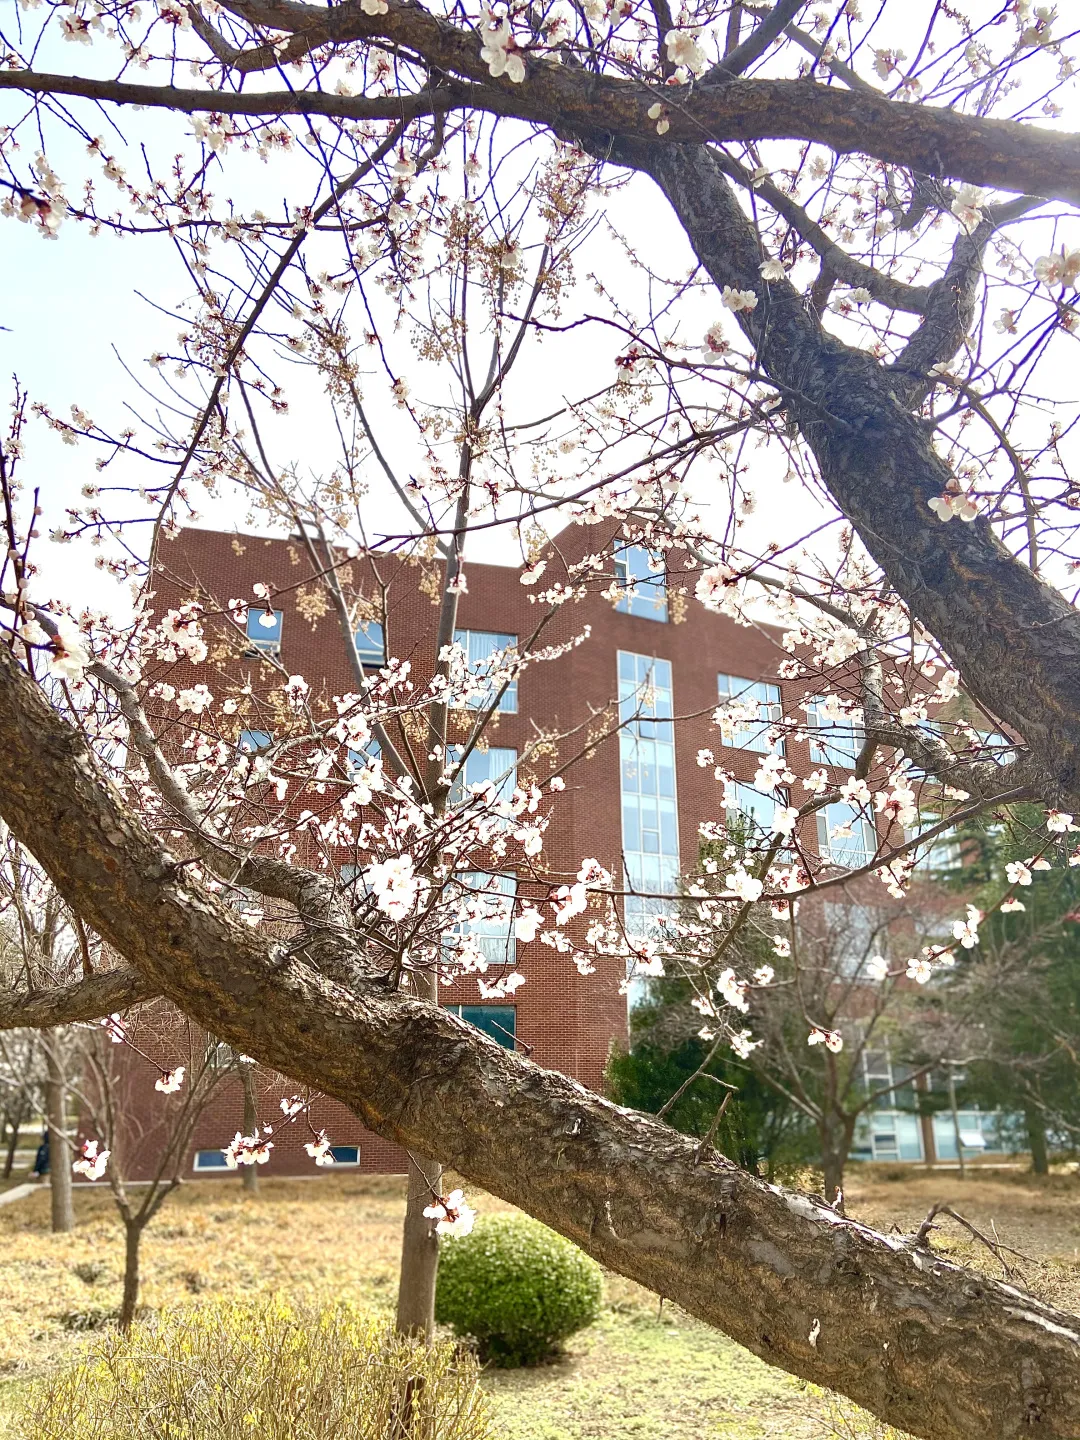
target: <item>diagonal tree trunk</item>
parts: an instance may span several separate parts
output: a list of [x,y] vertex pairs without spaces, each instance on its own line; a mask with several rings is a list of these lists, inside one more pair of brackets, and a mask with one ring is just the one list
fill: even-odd
[[[345,1102],[375,1131],[423,1153],[434,1149],[471,1180],[552,1225],[607,1266],[674,1300],[774,1364],[843,1392],[897,1426],[933,1440],[1008,1440],[1033,1433],[1068,1440],[1080,1434],[1080,1321],[1021,1292],[842,1218],[808,1199],[767,1184],[719,1157],[696,1159],[694,1142],[646,1116],[623,1110],[498,1046],[452,1015],[387,987],[383,977],[365,978],[366,958],[329,929],[299,952],[248,930],[217,898],[204,892],[98,779],[84,739],[60,719],[6,650],[0,655],[0,812],[87,921],[161,991],[207,1028],[266,1063]],[[348,989],[315,966],[351,963],[358,980]]]

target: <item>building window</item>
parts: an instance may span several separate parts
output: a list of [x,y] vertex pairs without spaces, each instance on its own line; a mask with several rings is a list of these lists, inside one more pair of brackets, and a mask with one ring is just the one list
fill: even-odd
[[355,1145],[348,1146],[330,1146],[330,1153],[333,1157],[336,1164],[344,1166],[357,1166],[360,1162],[360,1147]]
[[240,750],[246,754],[254,754],[269,748],[272,743],[272,737],[270,733],[259,729],[243,729],[240,734],[238,744]]
[[731,720],[721,719],[720,725],[722,741],[727,746],[767,754],[784,754],[784,742],[781,736],[770,737],[770,731],[783,720],[780,687],[773,683],[720,674],[718,678],[718,693],[722,704],[734,706]]
[[364,621],[354,633],[354,640],[357,657],[362,665],[368,667],[384,666],[386,662],[384,628],[382,624],[374,621]]
[[773,833],[773,822],[777,807],[787,807],[788,799],[786,791],[781,790],[773,794],[761,792],[742,782],[728,782],[725,788],[725,800],[728,827],[739,823],[739,817],[754,832],[746,838],[752,843],[760,839],[762,834],[770,837]]
[[193,1167],[195,1171],[226,1171],[230,1168],[227,1164],[224,1148],[206,1150],[199,1150],[195,1152]]
[[365,769],[368,765],[377,762],[381,764],[382,753],[381,746],[378,740],[372,737],[358,750],[348,749],[348,762],[350,771],[354,772],[361,769]]
[[246,625],[246,634],[250,647],[250,651],[260,651],[276,655],[280,652],[283,611],[251,607],[247,610]]
[[[675,779],[675,758],[672,716],[672,672],[670,662],[623,651],[618,654],[620,709],[620,772],[623,846],[627,889],[673,895],[680,871]],[[624,903],[624,919],[629,933],[640,935],[650,931],[657,916],[669,909],[662,900],[628,896]]]
[[666,590],[666,577],[662,558],[655,555],[643,546],[627,545],[615,549],[614,564],[616,583],[625,592],[615,607],[621,612],[666,623],[668,617]]
[[508,1005],[458,1005],[446,1007],[449,1011],[480,1030],[505,1048],[513,1050],[516,1044],[516,1006]]
[[[509,802],[517,785],[517,750],[509,747],[490,747],[484,751],[475,746],[469,753],[464,765],[455,777],[449,798],[451,805],[463,804],[468,797],[471,786],[486,783],[495,785],[496,800]],[[461,752],[460,747],[450,747],[451,763],[456,765]]]
[[[467,701],[469,708],[488,708],[505,682],[504,661],[516,654],[518,639],[516,635],[485,631],[457,630],[453,638],[465,653],[467,669],[476,680],[476,688]],[[515,677],[506,684],[497,708],[500,713],[517,713],[517,681]],[[492,676],[491,671],[501,669],[501,675]]]
[[460,895],[470,903],[476,913],[474,918],[460,921],[454,935],[448,938],[447,949],[456,950],[460,940],[467,939],[473,943],[490,966],[516,965],[516,939],[513,927],[514,908],[517,890],[516,876],[470,871],[460,876]]
[[210,1036],[207,1043],[205,1061],[207,1066],[216,1069],[230,1069],[236,1062],[237,1056],[232,1046],[225,1042],[220,1041]]
[[833,802],[817,812],[818,849],[822,858],[838,866],[853,869],[869,864],[876,854],[878,841],[874,825],[855,807],[845,802]]
[[810,731],[810,758],[813,763],[830,765],[853,770],[863,745],[864,735],[861,727],[848,719],[836,720],[826,715],[823,701],[815,700],[806,705],[807,720]]

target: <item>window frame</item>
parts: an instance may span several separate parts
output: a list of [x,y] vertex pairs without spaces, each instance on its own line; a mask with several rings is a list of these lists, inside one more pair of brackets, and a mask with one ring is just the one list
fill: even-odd
[[[850,771],[854,769],[865,740],[864,726],[853,720],[849,725],[833,721],[823,721],[818,717],[823,701],[819,696],[806,701],[806,712],[810,763]],[[830,731],[837,737],[833,744],[838,753],[846,757],[840,737],[850,737],[851,745],[850,758],[833,759],[828,755],[827,742],[820,738],[828,735]]]
[[[195,1149],[193,1156],[192,1169],[194,1173],[229,1173],[230,1169],[225,1158],[226,1147],[217,1147],[219,1148]],[[212,1164],[201,1164],[202,1157],[214,1155],[221,1157],[219,1161]]]
[[[463,889],[481,898],[479,882],[492,880],[507,881],[511,888],[487,892],[492,898],[499,896],[507,901],[506,930],[504,935],[487,935],[469,928],[500,917],[492,916],[473,921],[458,921],[451,934],[462,939],[472,938],[478,942],[477,946],[490,968],[514,968],[517,964],[517,940],[514,928],[514,921],[519,877],[509,871],[474,871],[460,872],[454,879]],[[494,942],[492,949],[501,942],[502,951],[495,959],[482,942],[486,940]],[[452,951],[456,947],[446,947]]]
[[[873,823],[858,806],[842,800],[832,802],[815,812],[819,858],[840,868],[850,870],[859,869],[872,862],[880,847],[880,837]],[[840,822],[863,826],[862,835],[865,842],[868,832],[873,838],[872,848],[867,851],[865,843],[857,852],[853,848],[852,853],[864,857],[849,863],[837,859],[832,852],[833,838],[829,833],[833,826],[828,817],[830,812],[842,808],[851,813],[852,821]],[[855,834],[846,838],[855,839]]]
[[[478,1003],[476,1004],[455,1004],[444,1007],[451,1013],[455,1014],[506,1049],[516,1052],[518,1045],[517,1018],[517,1004],[500,1004]],[[474,1020],[467,1018],[463,1012],[468,1010],[475,1011],[508,1013],[512,1022],[511,1029],[502,1028],[502,1034],[511,1042],[507,1045],[506,1040],[490,1033]]]
[[[385,628],[381,621],[370,620],[361,621],[353,633],[353,644],[357,658],[363,668],[380,668],[386,665],[386,649]],[[367,636],[370,629],[378,630],[379,643],[377,647],[373,641],[365,647],[361,642],[360,635]]]

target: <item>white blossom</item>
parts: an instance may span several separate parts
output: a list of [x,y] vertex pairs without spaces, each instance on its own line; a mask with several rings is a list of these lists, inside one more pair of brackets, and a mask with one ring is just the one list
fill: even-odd
[[436,1197],[432,1204],[424,1209],[423,1213],[425,1217],[436,1221],[435,1229],[439,1235],[464,1236],[469,1234],[474,1226],[476,1211],[465,1201],[463,1191],[457,1188],[444,1197]]
[[82,1145],[80,1157],[73,1162],[72,1168],[74,1173],[85,1175],[91,1181],[97,1181],[105,1172],[111,1152],[107,1149],[100,1150],[98,1140],[85,1140]]

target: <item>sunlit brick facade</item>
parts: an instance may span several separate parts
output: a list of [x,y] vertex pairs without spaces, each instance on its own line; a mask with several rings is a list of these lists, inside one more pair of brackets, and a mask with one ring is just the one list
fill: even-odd
[[[542,779],[573,757],[545,844],[544,865],[553,876],[572,877],[587,856],[646,889],[667,883],[697,860],[700,823],[723,816],[723,792],[710,765],[698,763],[704,749],[748,788],[761,759],[765,726],[748,728],[739,747],[724,747],[712,715],[718,703],[753,682],[777,688],[753,692],[769,705],[762,717],[804,719],[805,688],[776,678],[785,655],[776,629],[742,625],[704,608],[674,568],[666,575],[649,571],[644,552],[617,553],[613,526],[565,530],[549,555],[540,589],[567,579],[566,566],[596,552],[631,589],[618,605],[594,587],[585,598],[560,607],[542,631],[541,644],[550,645],[587,633],[589,637],[556,660],[528,665],[518,678],[514,707],[496,715],[486,736],[490,753],[524,751],[539,733],[565,737],[519,770],[518,779]],[[279,623],[250,632],[266,653],[274,649],[285,675],[302,674],[310,684],[315,709],[356,688],[339,620],[328,606],[304,541],[187,529],[164,547],[156,586],[158,611],[197,597],[208,612],[224,613],[237,597],[255,605],[253,586],[268,585]],[[508,1005],[481,1008],[475,978],[458,979],[442,996],[505,1043],[513,1041],[537,1062],[600,1089],[610,1049],[627,1037],[627,1005],[621,963],[603,959],[588,978],[543,943],[517,944],[516,963],[526,980]],[[369,625],[364,641],[376,662],[381,637],[389,654],[410,660],[414,675],[429,675],[434,664],[440,575],[435,565],[388,556],[354,559],[349,581],[385,615],[385,638]],[[458,628],[479,655],[489,635],[525,644],[546,612],[513,566],[466,564],[468,591],[459,598]],[[206,682],[219,698],[250,678],[254,687],[281,683],[281,675],[222,621],[206,623],[211,656],[186,683]],[[348,1163],[355,1145],[361,1170],[401,1171],[405,1160],[399,1148],[365,1132],[344,1106],[322,1099],[312,1114]],[[229,1082],[203,1116],[192,1143],[188,1173],[219,1169],[215,1155],[243,1125],[240,1084]],[[647,674],[670,698],[672,725],[649,724],[597,739],[618,713],[619,689]],[[298,1126],[278,1131],[272,1171],[313,1174]],[[799,777],[844,753],[828,756],[805,739],[786,740],[786,764]],[[265,1119],[276,1118],[278,1095],[292,1091],[269,1077],[263,1082]],[[816,821],[803,821],[799,839],[810,853],[819,848]],[[767,821],[772,799],[746,795]]]

